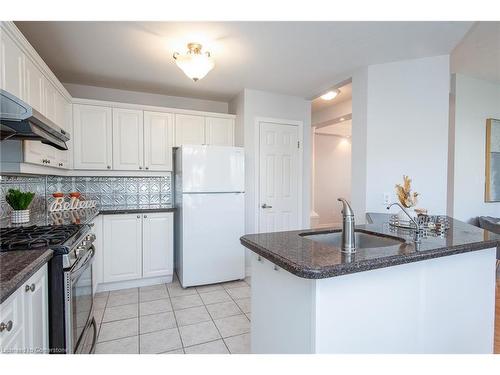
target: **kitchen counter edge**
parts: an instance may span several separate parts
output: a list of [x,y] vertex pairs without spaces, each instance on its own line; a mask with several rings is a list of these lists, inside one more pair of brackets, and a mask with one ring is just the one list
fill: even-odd
[[[2,303],[6,300],[25,282],[53,257],[53,250],[48,249],[43,251],[37,250],[24,251],[6,252],[0,254],[0,272],[14,275],[7,280],[2,280],[0,283],[0,303]],[[9,268],[4,271],[4,267]]]

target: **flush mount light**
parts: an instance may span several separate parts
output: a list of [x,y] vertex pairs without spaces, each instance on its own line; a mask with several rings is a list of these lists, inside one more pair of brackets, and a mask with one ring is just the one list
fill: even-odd
[[345,120],[344,116],[343,118],[342,116],[340,119],[341,122]]
[[184,54],[174,53],[173,56],[178,67],[191,79],[196,82],[206,76],[208,72],[214,68],[214,61],[209,52],[202,53],[202,45],[198,43],[190,43],[187,45],[188,51]]
[[321,99],[326,100],[331,100],[338,96],[341,92],[339,89],[334,89],[336,90],[329,91],[323,95],[322,94]]

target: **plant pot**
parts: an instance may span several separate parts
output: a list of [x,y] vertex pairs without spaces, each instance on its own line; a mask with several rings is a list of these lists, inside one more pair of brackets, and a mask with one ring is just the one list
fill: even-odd
[[24,210],[13,210],[11,213],[11,223],[16,224],[29,222],[30,218],[30,211],[31,210],[28,209]]

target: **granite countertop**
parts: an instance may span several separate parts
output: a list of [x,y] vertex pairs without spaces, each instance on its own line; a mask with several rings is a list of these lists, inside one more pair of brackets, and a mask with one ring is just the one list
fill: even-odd
[[449,217],[450,229],[442,236],[430,236],[422,238],[421,242],[417,244],[411,240],[411,234],[402,230],[395,230],[388,225],[389,215],[381,214],[370,224],[356,226],[356,229],[385,236],[395,236],[407,240],[397,245],[376,248],[358,249],[355,254],[349,255],[341,252],[340,248],[330,245],[313,241],[299,234],[310,233],[326,233],[334,231],[340,232],[340,229],[320,230],[306,230],[244,235],[240,240],[243,245],[259,255],[291,273],[303,278],[316,279],[332,277],[408,263],[484,249],[493,248],[499,246],[500,242],[492,237],[490,232],[462,222]]
[[29,226],[38,225],[38,226],[51,225],[87,224],[91,222],[100,214],[104,215],[119,214],[147,213],[162,212],[173,212],[177,210],[170,205],[139,205],[135,206],[105,206],[98,208],[91,208],[53,212],[47,213],[49,214],[32,212],[28,223],[18,224],[11,224],[8,217],[2,220],[0,224],[1,228],[20,226]]
[[9,251],[0,253],[0,303],[3,302],[48,261],[52,258],[53,251],[48,249],[46,250]]
[[177,209],[169,205],[142,205],[138,206],[117,206],[101,207],[98,212],[103,215],[118,214],[146,213],[165,212],[173,212]]

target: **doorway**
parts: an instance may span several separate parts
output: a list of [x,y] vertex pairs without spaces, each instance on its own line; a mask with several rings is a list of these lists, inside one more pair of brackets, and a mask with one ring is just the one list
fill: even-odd
[[341,208],[336,198],[342,197],[350,201],[351,197],[351,174],[352,108],[352,83],[348,82],[329,91],[329,95],[320,96],[312,101],[311,125],[312,129],[312,199],[311,228],[318,228],[338,227],[342,224]]
[[259,232],[269,232],[299,229],[302,224],[302,190],[301,186],[302,166],[302,122],[273,119],[258,119],[256,124],[258,128],[258,174],[258,179],[256,189],[258,202],[257,227]]

